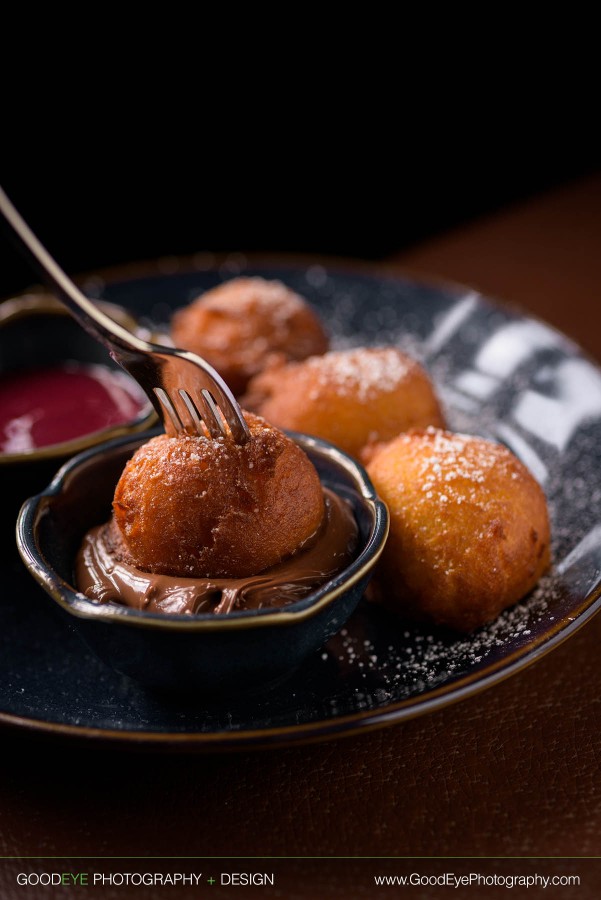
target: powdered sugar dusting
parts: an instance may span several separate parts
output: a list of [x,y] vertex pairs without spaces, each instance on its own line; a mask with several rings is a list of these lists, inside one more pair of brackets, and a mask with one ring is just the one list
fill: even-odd
[[[505,611],[491,624],[470,635],[454,635],[450,632],[404,623],[393,615],[374,607],[361,609],[342,631],[328,645],[328,660],[346,673],[345,677],[355,685],[351,707],[358,709],[374,707],[418,695],[481,670],[504,656],[507,643],[515,650],[520,646],[528,646],[546,623],[550,610],[559,593],[552,574],[543,577],[528,599]],[[332,701],[333,711],[342,714],[349,709],[337,699]]]
[[280,281],[274,280],[270,281],[257,277],[249,278],[243,277],[225,283],[199,298],[199,302],[213,310],[231,316],[237,313],[242,315],[250,310],[255,314],[268,318],[274,327],[288,323],[292,318],[300,313],[306,306],[305,301],[297,294]]
[[364,403],[377,394],[394,392],[416,368],[416,362],[395,348],[365,348],[343,351],[333,351],[322,356],[309,358],[305,365],[315,377],[315,391],[318,395],[320,389],[334,387],[340,396],[350,396]]
[[[500,444],[459,433],[452,433],[431,427],[425,430],[426,445],[420,441],[418,453],[417,479],[424,497],[444,505],[451,502],[460,504],[467,500],[483,505],[493,499],[487,482],[489,472],[494,468],[499,477],[514,480],[519,477],[516,460],[508,450]],[[411,452],[415,443],[411,434],[400,436],[398,441],[406,444]]]

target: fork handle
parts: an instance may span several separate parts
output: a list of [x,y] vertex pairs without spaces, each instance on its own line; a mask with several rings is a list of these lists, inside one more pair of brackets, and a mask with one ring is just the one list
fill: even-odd
[[229,388],[218,373],[204,360],[194,354],[149,343],[132,334],[98,309],[77,287],[56,262],[29,227],[0,186],[0,210],[20,248],[33,263],[53,292],[65,305],[85,330],[106,347],[111,357],[137,380],[145,391],[160,416],[165,416],[156,387],[162,384],[163,370],[174,357],[186,359],[203,372],[207,381],[208,396],[219,404],[236,442],[243,445],[251,436],[241,410]]
[[140,340],[98,309],[79,289],[56,262],[29,227],[0,185],[0,211],[11,228],[13,236],[17,238],[20,249],[24,251],[47,284],[69,309],[85,330],[104,345],[113,357],[115,344],[125,352],[143,352],[148,349],[146,342]]

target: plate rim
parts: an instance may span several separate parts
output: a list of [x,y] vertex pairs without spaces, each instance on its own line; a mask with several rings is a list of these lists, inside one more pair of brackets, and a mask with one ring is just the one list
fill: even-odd
[[17,715],[0,710],[0,724],[16,730],[20,728],[57,737],[76,737],[94,744],[107,742],[114,746],[131,745],[149,747],[159,750],[173,748],[195,752],[237,751],[284,748],[323,742],[353,736],[411,720],[450,706],[476,695],[528,668],[569,639],[595,616],[601,608],[601,583],[583,601],[584,609],[580,609],[571,622],[569,617],[557,621],[552,637],[543,636],[533,649],[529,644],[514,651],[514,660],[508,664],[506,657],[491,665],[486,676],[480,678],[476,671],[433,690],[421,701],[410,697],[375,710],[364,710],[331,719],[321,719],[315,722],[260,729],[240,729],[204,732],[200,731],[151,731],[74,725]]

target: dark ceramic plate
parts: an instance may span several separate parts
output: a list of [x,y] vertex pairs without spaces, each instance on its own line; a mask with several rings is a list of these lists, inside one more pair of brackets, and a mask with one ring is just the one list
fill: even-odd
[[[324,270],[320,265],[306,268],[245,270],[247,274],[279,277],[316,304],[340,346],[394,342],[422,358],[437,382],[452,428],[498,439],[510,446],[545,486],[552,513],[554,567],[531,595],[491,625],[468,637],[402,625],[392,616],[363,602],[343,630],[280,686],[226,702],[171,697],[147,691],[106,669],[53,614],[52,605],[13,551],[4,567],[3,601],[0,607],[0,721],[46,731],[125,742],[201,750],[256,747],[323,739],[395,722],[432,710],[483,689],[531,663],[575,632],[601,605],[601,372],[568,340],[544,324],[499,307],[462,288],[422,285],[414,282]],[[237,259],[217,271],[194,270],[109,284],[102,288],[102,297],[125,306],[154,324],[167,321],[170,310],[238,271]]]

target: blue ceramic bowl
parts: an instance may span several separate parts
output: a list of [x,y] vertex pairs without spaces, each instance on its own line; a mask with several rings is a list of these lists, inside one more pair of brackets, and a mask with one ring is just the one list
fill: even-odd
[[127,459],[151,434],[117,439],[81,454],[62,467],[48,487],[23,505],[17,524],[17,542],[21,556],[29,570],[92,650],[114,670],[150,687],[224,694],[276,681],[292,671],[342,627],[361,598],[389,532],[387,507],[378,499],[364,469],[351,458],[327,442],[301,435],[291,435],[311,458],[323,483],[351,503],[361,536],[355,560],[347,568],[305,598],[280,609],[239,611],[228,614],[169,615],[148,613],[114,603],[94,603],[73,587],[73,560],[86,530],[108,519],[115,486]]

